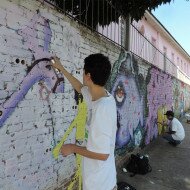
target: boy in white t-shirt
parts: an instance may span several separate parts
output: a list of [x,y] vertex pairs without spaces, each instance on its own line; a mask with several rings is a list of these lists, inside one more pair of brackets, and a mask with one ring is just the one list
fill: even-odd
[[61,151],[62,155],[65,156],[75,153],[79,154],[83,156],[83,190],[111,190],[116,189],[116,172],[114,152],[115,146],[115,142],[117,126],[117,116],[116,105],[115,101],[113,97],[110,93],[106,91],[104,87],[109,77],[111,70],[111,65],[109,59],[103,55],[99,53],[100,54],[92,54],[85,58],[84,63],[83,84],[65,70],[60,61],[57,57],[54,57],[54,62],[53,66],[61,72],[62,72],[72,85],[76,91],[82,94],[85,101],[86,101],[88,109],[88,119],[86,124],[86,128],[88,132],[88,137],[85,148],[74,144],[66,144],[62,146]]
[[185,132],[183,127],[179,120],[174,117],[174,112],[170,110],[165,113],[165,114],[168,120],[169,120],[169,124],[167,124],[159,123],[165,126],[168,126],[168,130],[163,136],[163,138],[169,141],[169,143],[175,146],[176,146],[181,143],[184,138],[185,138]]

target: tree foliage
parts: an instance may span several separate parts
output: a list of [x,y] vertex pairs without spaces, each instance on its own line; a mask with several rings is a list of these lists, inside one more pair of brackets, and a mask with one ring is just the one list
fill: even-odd
[[175,0],[114,0],[116,4],[116,8],[121,12],[124,17],[128,15],[128,12],[131,16],[133,20],[134,18],[136,21],[140,20],[143,16],[146,10],[152,11],[151,10],[156,8],[160,5],[168,3]]
[[131,18],[137,21],[141,19],[143,16],[146,10],[150,11],[158,7],[159,5],[169,3],[175,0],[53,0],[56,4],[58,7],[62,9],[68,13],[72,14],[75,18],[92,27],[95,28],[98,23],[103,26],[107,25],[111,22],[118,22],[118,18],[121,16],[126,17],[130,14]]

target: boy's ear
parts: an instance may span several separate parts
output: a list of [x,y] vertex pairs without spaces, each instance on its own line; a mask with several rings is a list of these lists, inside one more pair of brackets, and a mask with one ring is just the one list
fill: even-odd
[[91,74],[90,73],[86,73],[88,74],[86,75],[88,80],[91,79]]

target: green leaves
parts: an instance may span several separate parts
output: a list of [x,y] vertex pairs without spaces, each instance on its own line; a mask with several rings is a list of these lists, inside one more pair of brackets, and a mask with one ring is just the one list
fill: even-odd
[[127,17],[130,13],[131,18],[137,21],[141,19],[143,16],[146,10],[152,11],[150,10],[157,8],[159,5],[169,3],[175,0],[52,0],[50,1],[54,1],[57,6],[65,11],[76,19],[89,26],[95,29],[98,23],[103,26],[107,25],[111,22],[118,22],[118,18],[122,15],[123,17]]
[[146,10],[152,11],[150,10],[157,8],[159,5],[169,3],[173,0],[114,0],[116,5],[116,7],[121,13],[125,18],[129,13],[131,16],[131,18],[136,20],[136,21],[140,20],[143,16]]

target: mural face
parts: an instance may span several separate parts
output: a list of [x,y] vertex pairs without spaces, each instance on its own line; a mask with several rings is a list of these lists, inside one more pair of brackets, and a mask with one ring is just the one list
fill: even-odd
[[118,110],[117,112],[118,114],[118,125],[117,140],[116,145],[120,147],[124,146],[125,145],[133,138],[133,134],[136,129],[138,125],[143,126],[143,116],[142,103],[141,98],[138,92],[137,86],[135,82],[135,78],[132,76],[125,76],[119,75],[113,87],[112,95],[113,94],[114,95],[116,102]]
[[113,95],[116,101],[117,108],[118,122],[117,121],[118,127],[116,141],[116,147],[121,148],[125,146],[131,142],[135,146],[140,146],[142,138],[143,116],[143,99],[139,92],[138,85],[138,72],[135,68],[133,64],[131,55],[127,53],[120,54],[120,59],[116,62],[114,68],[117,69],[118,73],[113,69],[112,72],[113,72],[109,82],[111,81],[110,85],[112,88],[111,92]]

